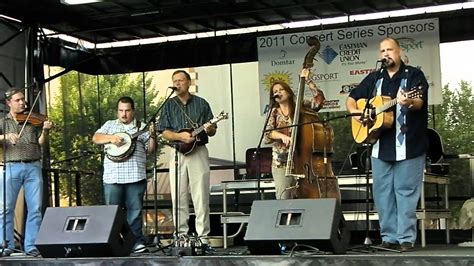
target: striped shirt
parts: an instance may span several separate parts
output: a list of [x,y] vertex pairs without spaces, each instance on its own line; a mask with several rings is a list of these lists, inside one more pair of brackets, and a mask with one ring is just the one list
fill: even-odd
[[[186,104],[184,104],[176,97],[171,98],[170,100],[166,102],[161,112],[160,118],[157,127],[158,132],[162,133],[165,130],[169,130],[175,132],[179,131],[181,129],[199,127],[213,118],[213,114],[211,110],[210,106],[206,100],[196,95],[191,95],[191,96]],[[196,145],[203,145],[208,143],[208,136],[203,130],[198,136],[199,140]]]
[[[103,182],[106,184],[124,184],[137,182],[146,178],[146,153],[148,142],[150,135],[148,131],[147,131],[137,137],[135,150],[125,161],[115,162],[109,159],[105,155],[104,162]],[[136,118],[128,124],[122,123],[119,119],[107,121],[101,128],[96,131],[96,133],[105,134],[109,134],[109,135],[121,132],[125,132],[131,135],[144,128],[144,124],[141,125],[140,129],[137,128],[137,123]]]
[[[380,90],[373,90],[375,95],[390,96],[392,99],[396,98],[398,90],[402,87],[400,84],[405,78],[407,82],[406,88],[401,88],[407,91],[414,87],[420,86],[422,90],[423,107],[419,110],[409,110],[406,114],[406,139],[402,146],[397,144],[397,124],[388,129],[383,130],[377,142],[373,147],[372,156],[385,161],[399,161],[414,158],[426,153],[428,145],[427,135],[428,103],[428,83],[423,73],[420,69],[402,64],[398,72],[390,77],[385,69],[381,74],[374,72],[370,74],[359,84],[357,88],[351,91],[350,97],[356,100],[363,98],[373,98],[368,96],[377,80],[382,80]],[[392,108],[394,115],[394,124],[398,122],[396,120],[400,108]]]
[[[39,160],[41,157],[41,148],[38,142],[39,137],[41,136],[41,132],[42,128],[33,126],[27,123],[18,142],[14,145],[8,140],[1,144],[5,145],[4,149],[6,152],[6,161],[30,161]],[[0,134],[19,133],[23,125],[14,120],[10,112],[5,117],[0,119]]]

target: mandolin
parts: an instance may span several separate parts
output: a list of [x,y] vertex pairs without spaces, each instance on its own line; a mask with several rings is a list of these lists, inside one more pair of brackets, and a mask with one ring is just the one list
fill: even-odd
[[[194,129],[190,128],[182,129],[178,131],[178,133],[185,132],[190,132],[192,137],[196,138],[195,139],[194,141],[190,143],[186,143],[178,141],[174,142],[175,145],[177,150],[181,153],[185,155],[190,154],[194,149],[196,145],[196,144],[199,140],[198,134],[202,132],[204,129],[204,124],[199,127]],[[209,121],[207,122],[213,124],[214,124],[220,121],[228,118],[228,113],[224,113],[224,111],[221,111],[218,115]]]

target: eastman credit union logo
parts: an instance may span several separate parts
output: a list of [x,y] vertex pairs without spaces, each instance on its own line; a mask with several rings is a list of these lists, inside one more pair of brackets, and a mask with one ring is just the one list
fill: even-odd
[[282,81],[286,83],[292,87],[292,80],[290,72],[286,71],[275,71],[265,74],[264,73],[264,77],[261,81],[263,85],[264,84],[266,92],[267,91],[269,91],[274,82],[278,81]]
[[332,47],[328,46],[326,46],[321,52],[319,56],[326,64],[331,64],[335,58],[336,58],[338,54]]

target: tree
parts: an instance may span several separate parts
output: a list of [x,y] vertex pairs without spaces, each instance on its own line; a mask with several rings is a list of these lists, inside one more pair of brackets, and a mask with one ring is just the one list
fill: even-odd
[[[84,205],[90,205],[101,204],[103,200],[101,170],[102,172],[101,155],[101,147],[92,144],[91,138],[95,131],[107,120],[116,118],[116,108],[117,100],[123,96],[129,96],[135,101],[136,113],[137,118],[143,120],[144,105],[148,114],[154,114],[160,104],[155,102],[158,92],[151,86],[152,78],[139,75],[125,75],[91,76],[75,72],[71,72],[60,77],[59,93],[52,102],[52,107],[49,111],[49,118],[56,123],[58,129],[51,133],[50,150],[53,166],[71,170],[92,171],[93,175],[83,176],[81,181],[82,193],[82,201]],[[68,199],[70,204],[76,201],[71,195],[75,190],[71,175],[66,175],[61,178],[60,186],[61,198]],[[54,165],[54,161],[59,161],[78,156],[84,156],[79,159],[58,165]],[[143,78],[145,82],[145,103],[143,103]]]
[[[474,127],[471,121],[474,117],[474,109],[472,105],[474,99],[472,85],[465,81],[461,81],[457,88],[450,88],[449,84],[443,88],[443,104],[433,107],[430,113],[430,124],[440,135],[443,141],[445,154],[471,154],[474,141],[474,135],[473,137]],[[465,199],[467,199],[473,196],[472,192],[473,190],[469,162],[469,160],[454,160],[444,159],[444,162],[449,163],[450,192],[452,216],[457,219],[459,210]]]

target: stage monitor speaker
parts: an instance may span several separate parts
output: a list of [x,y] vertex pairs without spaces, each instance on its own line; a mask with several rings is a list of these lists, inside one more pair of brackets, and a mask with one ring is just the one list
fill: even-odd
[[123,210],[118,205],[108,205],[106,206],[91,206],[71,207],[63,208],[59,207],[53,208],[47,208],[35,244],[43,257],[105,257],[126,256],[130,255],[135,239],[134,235],[128,224]]
[[303,199],[281,200],[261,200],[253,202],[245,238],[249,251],[253,254],[260,255],[281,254],[281,246],[293,246],[296,244],[302,244],[311,246],[323,251],[331,252],[337,254],[344,254],[348,247],[350,235],[343,216],[339,202],[335,199],[328,199]]

